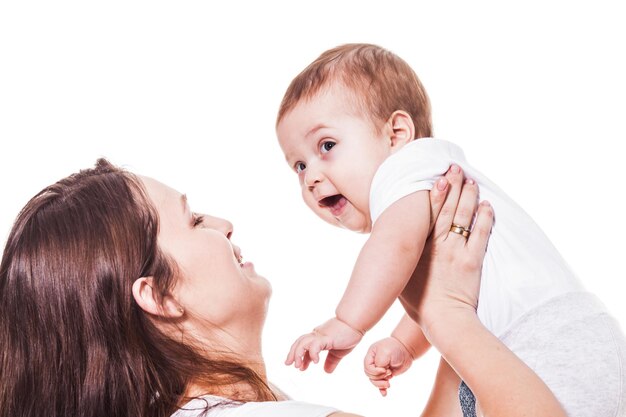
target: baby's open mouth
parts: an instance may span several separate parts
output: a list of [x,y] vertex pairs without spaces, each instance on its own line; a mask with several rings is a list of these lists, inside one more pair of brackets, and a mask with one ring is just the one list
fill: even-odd
[[329,208],[332,214],[335,216],[339,215],[345,206],[347,202],[346,198],[342,194],[338,194],[322,198],[318,203],[320,206]]
[[344,197],[340,194],[336,194],[338,195],[334,195],[326,197],[320,200],[319,199],[319,204],[324,207],[331,207],[338,203],[341,198]]

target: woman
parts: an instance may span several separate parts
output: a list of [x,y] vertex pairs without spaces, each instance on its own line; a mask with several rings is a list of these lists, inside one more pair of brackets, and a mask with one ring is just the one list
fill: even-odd
[[[20,212],[8,239],[0,267],[0,343],[3,351],[0,366],[0,416],[216,416],[354,416],[326,407],[289,401],[267,381],[261,350],[261,334],[271,290],[268,281],[256,274],[252,263],[241,263],[241,250],[230,242],[233,229],[228,221],[191,212],[182,194],[150,178],[135,176],[100,159],[95,168],[72,175],[41,191]],[[461,195],[461,174],[449,173],[432,193],[433,219],[439,214],[429,252],[420,266],[430,278],[418,291],[419,322],[435,347],[469,385],[486,415],[565,415],[554,397],[538,377],[480,325],[475,315],[481,263],[493,217],[489,205],[480,205],[474,231],[467,239],[449,232],[452,221],[459,223],[476,210],[477,189],[466,185]],[[450,411],[459,412],[456,388],[437,385],[424,415],[444,415]]]

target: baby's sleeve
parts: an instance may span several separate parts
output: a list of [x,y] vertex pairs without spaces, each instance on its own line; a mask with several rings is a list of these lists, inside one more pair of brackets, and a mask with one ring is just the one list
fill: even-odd
[[370,214],[373,225],[387,208],[400,199],[415,192],[432,189],[436,180],[446,172],[453,160],[448,151],[446,142],[438,139],[418,139],[406,145],[386,159],[378,169],[373,179],[370,191]]

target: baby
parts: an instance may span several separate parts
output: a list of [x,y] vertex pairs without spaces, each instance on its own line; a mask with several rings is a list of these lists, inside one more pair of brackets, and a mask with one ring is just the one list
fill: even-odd
[[[544,380],[571,415],[614,416],[626,411],[626,343],[617,322],[609,316],[600,302],[584,289],[550,241],[528,215],[490,180],[468,164],[461,149],[451,142],[433,138],[429,100],[422,85],[408,64],[393,53],[374,45],[348,44],[326,51],[293,80],[285,93],[277,118],[277,136],[288,163],[298,176],[304,201],[322,219],[334,225],[370,235],[359,255],[347,287],[333,317],[296,341],[291,348],[286,363],[305,370],[311,361],[318,363],[320,350],[328,350],[324,369],[331,373],[341,358],[350,352],[398,298],[407,312],[390,337],[374,344],[368,352],[365,367],[370,378],[384,395],[389,378],[406,370],[413,360],[428,350],[428,342],[415,322],[416,284],[420,279],[415,270],[431,228],[429,190],[451,165],[461,167],[470,181],[478,184],[482,198],[491,202],[497,217],[484,261],[478,309],[480,320]],[[451,231],[468,237],[472,224],[453,225]]]

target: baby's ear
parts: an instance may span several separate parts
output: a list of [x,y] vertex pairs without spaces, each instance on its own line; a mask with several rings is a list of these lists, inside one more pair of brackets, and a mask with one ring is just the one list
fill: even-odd
[[164,297],[162,300],[158,298],[153,286],[153,277],[140,277],[133,283],[132,290],[133,297],[141,309],[152,315],[167,318],[180,318],[184,313],[184,309],[180,305],[173,297],[169,296]]
[[392,153],[396,151],[411,141],[415,138],[415,129],[413,121],[410,115],[406,111],[398,110],[391,115],[388,122],[391,128],[391,149]]

